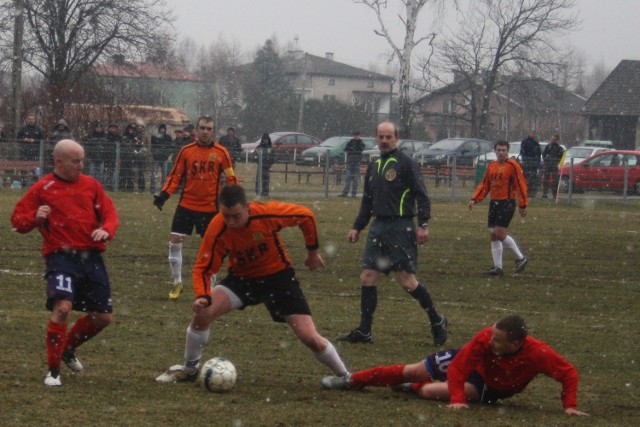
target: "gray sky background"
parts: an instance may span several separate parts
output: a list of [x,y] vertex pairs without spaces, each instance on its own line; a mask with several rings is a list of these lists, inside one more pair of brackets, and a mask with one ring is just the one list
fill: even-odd
[[[190,37],[200,44],[208,45],[221,37],[228,42],[236,42],[245,54],[251,53],[264,44],[266,40],[275,34],[282,47],[297,35],[299,49],[323,57],[326,52],[333,52],[336,61],[364,68],[376,63],[380,64],[379,71],[384,69],[384,54],[390,50],[386,41],[372,32],[378,26],[375,14],[365,6],[355,4],[350,0],[167,0],[177,18],[175,25],[178,34]],[[638,19],[640,15],[640,0],[578,0],[577,4],[582,23],[579,30],[568,37],[566,41],[583,53],[589,65],[604,62],[611,70],[622,59],[640,59]],[[426,9],[421,15],[418,32],[434,31],[432,13]],[[400,34],[401,29],[398,24],[395,29]]]

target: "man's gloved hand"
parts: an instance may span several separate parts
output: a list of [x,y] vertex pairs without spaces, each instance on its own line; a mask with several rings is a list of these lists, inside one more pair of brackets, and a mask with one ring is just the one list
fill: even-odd
[[170,195],[167,193],[163,191],[157,195],[154,195],[154,199],[153,203],[161,212],[165,202],[169,199]]

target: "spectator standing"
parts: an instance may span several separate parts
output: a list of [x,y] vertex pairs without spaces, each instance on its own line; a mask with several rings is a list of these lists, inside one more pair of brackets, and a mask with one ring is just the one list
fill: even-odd
[[256,183],[255,190],[257,196],[269,197],[270,175],[270,169],[275,161],[275,153],[273,153],[272,142],[268,133],[264,133],[259,144],[256,148],[255,154],[258,165],[256,173]]
[[169,157],[173,154],[173,142],[171,138],[167,133],[167,129],[165,124],[160,124],[158,127],[158,133],[151,138],[151,148],[152,162],[151,173],[150,192],[155,194],[157,175],[159,171],[161,178],[160,183],[162,184],[166,181]]
[[527,187],[529,192],[528,194],[529,198],[535,198],[536,196],[539,184],[538,179],[538,172],[541,162],[541,151],[540,146],[536,138],[537,134],[536,131],[531,131],[530,135],[521,142],[520,156]]
[[187,144],[197,140],[197,135],[196,130],[193,124],[188,124],[183,128],[183,133],[181,145],[183,146]]
[[[354,343],[373,343],[372,326],[374,313],[377,307],[377,281],[380,274],[394,272],[398,282],[420,305],[427,315],[435,346],[443,345],[447,338],[447,318],[438,314],[427,288],[416,279],[418,246],[427,242],[429,237],[428,222],[430,218],[430,200],[420,172],[419,165],[405,154],[397,150],[398,132],[394,122],[381,122],[376,129],[376,139],[382,157],[368,165],[364,184],[364,190],[359,213],[346,237],[352,243],[356,243],[362,230],[366,227],[372,217],[376,217],[369,231],[362,262],[361,284],[360,325],[338,340]],[[413,220],[416,215],[418,219],[418,228]]]
[[137,175],[138,192],[143,193],[146,188],[146,180],[147,166],[149,162],[149,157],[150,155],[149,150],[151,139],[146,130],[145,126],[138,124],[136,127],[136,134],[137,138],[134,143],[134,159],[133,164],[134,180]]
[[108,127],[107,131],[104,156],[105,166],[105,181],[109,183],[110,189],[115,191],[116,169],[116,162],[120,160],[117,156],[118,145],[122,151],[122,137],[118,132],[118,126],[112,122]]
[[350,186],[352,197],[356,198],[360,172],[360,163],[362,159],[362,153],[364,150],[364,144],[361,138],[361,132],[355,131],[352,139],[348,141],[345,147],[344,152],[346,156],[345,163],[345,182],[343,190],[339,197],[347,197],[349,192]]
[[[60,366],[62,360],[73,371],[81,373],[83,366],[74,354],[79,346],[99,333],[112,322],[112,306],[109,279],[101,254],[106,248],[106,242],[114,238],[118,225],[118,217],[113,203],[96,180],[82,174],[84,154],[82,146],[71,140],[63,140],[57,143],[53,151],[54,163],[54,173],[47,175],[32,186],[16,205],[11,220],[12,226],[20,233],[27,233],[37,228],[43,237],[42,252],[46,262],[47,306],[51,313],[46,330],[47,363],[49,371],[43,383],[48,386],[61,386]],[[78,319],[68,332],[67,327],[72,310],[88,312]]]
[[102,122],[96,121],[93,126],[93,131],[87,137],[84,144],[86,159],[85,163],[88,163],[89,167],[89,175],[95,178],[104,186],[105,184],[105,177],[104,175],[107,138],[107,134],[104,129]]
[[517,193],[519,205],[519,214],[524,218],[527,214],[527,186],[519,163],[508,156],[509,144],[505,141],[498,141],[494,146],[497,160],[490,163],[482,180],[474,192],[468,205],[469,210],[479,203],[491,192],[491,198],[488,216],[488,226],[490,234],[492,256],[494,266],[486,273],[493,276],[503,276],[503,265],[502,256],[504,247],[510,249],[516,257],[515,266],[515,273],[521,273],[529,261],[522,253],[513,239],[508,234],[508,228],[515,212],[515,198]]
[[51,133],[47,144],[45,144],[44,151],[43,173],[47,173],[52,171],[54,167],[53,160],[53,150],[55,145],[60,141],[64,139],[71,139],[73,138],[71,130],[65,119],[59,119],[55,126],[52,133]]
[[232,126],[227,129],[227,134],[220,138],[220,144],[224,146],[228,151],[232,159],[234,170],[236,161],[241,161],[241,152],[242,150],[240,140],[235,134],[235,130]]
[[25,126],[18,131],[17,138],[17,142],[20,144],[21,160],[29,160],[36,161],[40,160],[40,149],[41,143],[45,138],[43,129],[36,124],[36,114],[30,113],[27,117]]
[[209,223],[218,211],[218,196],[223,176],[226,176],[226,184],[233,184],[237,183],[230,157],[226,149],[214,141],[215,125],[213,119],[209,117],[201,117],[197,123],[198,134],[197,140],[182,147],[175,159],[171,170],[159,194],[154,196],[153,204],[161,210],[170,196],[176,192],[182,183],[183,189],[172,221],[169,248],[169,254],[168,258],[173,282],[173,288],[168,297],[173,300],[178,299],[183,290],[182,277],[182,247],[185,237],[192,234],[194,227],[199,235],[203,236]]
[[123,191],[128,192],[134,192],[134,172],[135,150],[143,145],[141,143],[138,139],[135,125],[129,124],[125,129],[122,141],[120,153],[120,180]]
[[558,166],[564,154],[564,150],[559,143],[559,135],[556,134],[552,136],[549,144],[544,149],[542,156],[544,164],[543,187],[543,193],[542,198],[548,198],[548,192],[549,182],[551,179],[552,185],[552,189],[551,187],[553,198],[555,199],[559,183],[559,175]]

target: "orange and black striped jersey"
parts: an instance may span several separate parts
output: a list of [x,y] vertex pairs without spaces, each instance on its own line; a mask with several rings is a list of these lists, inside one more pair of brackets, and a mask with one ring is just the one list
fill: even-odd
[[504,162],[494,161],[490,163],[487,169],[482,182],[478,186],[470,199],[478,202],[482,201],[490,191],[491,195],[491,200],[511,200],[515,198],[516,192],[518,196],[519,207],[524,209],[527,205],[527,188],[525,179],[520,164],[516,161],[512,159],[508,159]]
[[210,276],[221,269],[224,259],[228,257],[228,270],[234,276],[253,279],[270,275],[292,267],[292,262],[279,235],[279,231],[285,227],[299,227],[304,235],[305,246],[309,250],[315,250],[319,247],[317,226],[315,216],[311,210],[303,206],[289,203],[275,202],[262,203],[258,202],[248,203],[249,217],[247,225],[243,228],[233,229],[227,227],[222,214],[217,214],[211,221],[203,238],[193,270],[193,287],[195,296],[211,296],[211,283]]
[[191,142],[184,146],[177,155],[172,168],[161,191],[171,195],[177,190],[181,182],[185,182],[181,195],[179,205],[190,210],[201,212],[218,212],[218,195],[223,174],[226,175],[226,184],[233,184],[238,183],[232,167],[232,163],[228,152],[225,147],[215,143],[206,146],[200,145],[196,142]]

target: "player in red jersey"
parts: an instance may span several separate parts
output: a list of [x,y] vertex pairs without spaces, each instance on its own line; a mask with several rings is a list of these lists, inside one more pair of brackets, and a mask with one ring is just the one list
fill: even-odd
[[467,402],[485,403],[490,404],[522,392],[538,374],[545,374],[562,384],[561,398],[565,413],[580,416],[588,414],[577,410],[578,373],[574,366],[543,342],[529,336],[526,324],[520,316],[509,315],[476,334],[465,346],[458,350],[448,350],[432,354],[422,361],[413,364],[382,366],[340,377],[324,377],[321,383],[325,389],[360,389],[367,385],[382,386],[394,386],[411,381],[410,389],[424,399],[444,401],[449,400],[448,408],[455,409],[468,408]]
[[[83,366],[75,356],[75,349],[97,334],[112,322],[112,305],[109,280],[101,254],[106,248],[106,242],[114,237],[118,226],[118,217],[113,203],[97,180],[82,174],[84,157],[84,151],[81,145],[71,140],[62,140],[56,144],[53,153],[55,166],[53,173],[48,174],[34,184],[15,206],[11,221],[15,231],[26,234],[36,227],[44,238],[42,251],[46,262],[47,308],[52,311],[47,328],[46,344],[49,372],[45,379],[45,386],[61,386],[60,369],[61,359],[71,370],[82,372]],[[85,311],[89,314],[79,318],[67,333],[67,326],[71,310]]]
[[182,291],[182,246],[186,235],[191,235],[194,227],[199,235],[203,235],[210,221],[218,211],[218,193],[223,177],[226,176],[226,184],[232,184],[237,183],[230,156],[225,147],[215,142],[215,125],[213,119],[209,117],[201,117],[197,123],[197,140],[186,144],[177,155],[172,168],[159,194],[154,196],[154,205],[161,210],[167,199],[183,185],[180,199],[173,218],[169,248],[169,261],[174,287],[169,295],[170,299],[177,299]]
[[[308,304],[296,278],[291,260],[279,235],[281,228],[298,226],[302,231],[308,254],[304,264],[313,272],[325,265],[318,251],[318,232],[315,217],[309,208],[294,204],[275,202],[262,203],[254,202],[248,203],[243,189],[238,184],[223,187],[220,196],[220,213],[211,221],[202,242],[193,271],[193,284],[195,299],[192,306],[194,314],[187,330],[184,365],[175,365],[155,379],[162,384],[196,379],[202,353],[209,339],[209,330],[212,322],[230,311],[264,303],[275,322],[286,322],[300,341],[312,350],[318,360],[339,376],[347,375],[346,368],[333,345],[317,332]],[[221,270],[224,259],[228,258],[228,275],[218,284],[212,287],[211,276]]]
[[509,144],[505,141],[498,141],[494,146],[497,160],[489,164],[483,179],[474,192],[468,206],[470,210],[484,199],[490,191],[491,199],[488,216],[488,226],[490,231],[491,249],[494,266],[488,271],[489,275],[498,276],[503,275],[502,261],[503,247],[510,249],[516,257],[515,266],[515,272],[519,273],[523,271],[528,262],[528,258],[524,256],[513,239],[508,234],[508,228],[515,212],[515,198],[517,193],[519,205],[519,213],[524,218],[527,213],[527,186],[519,163],[508,157]]

